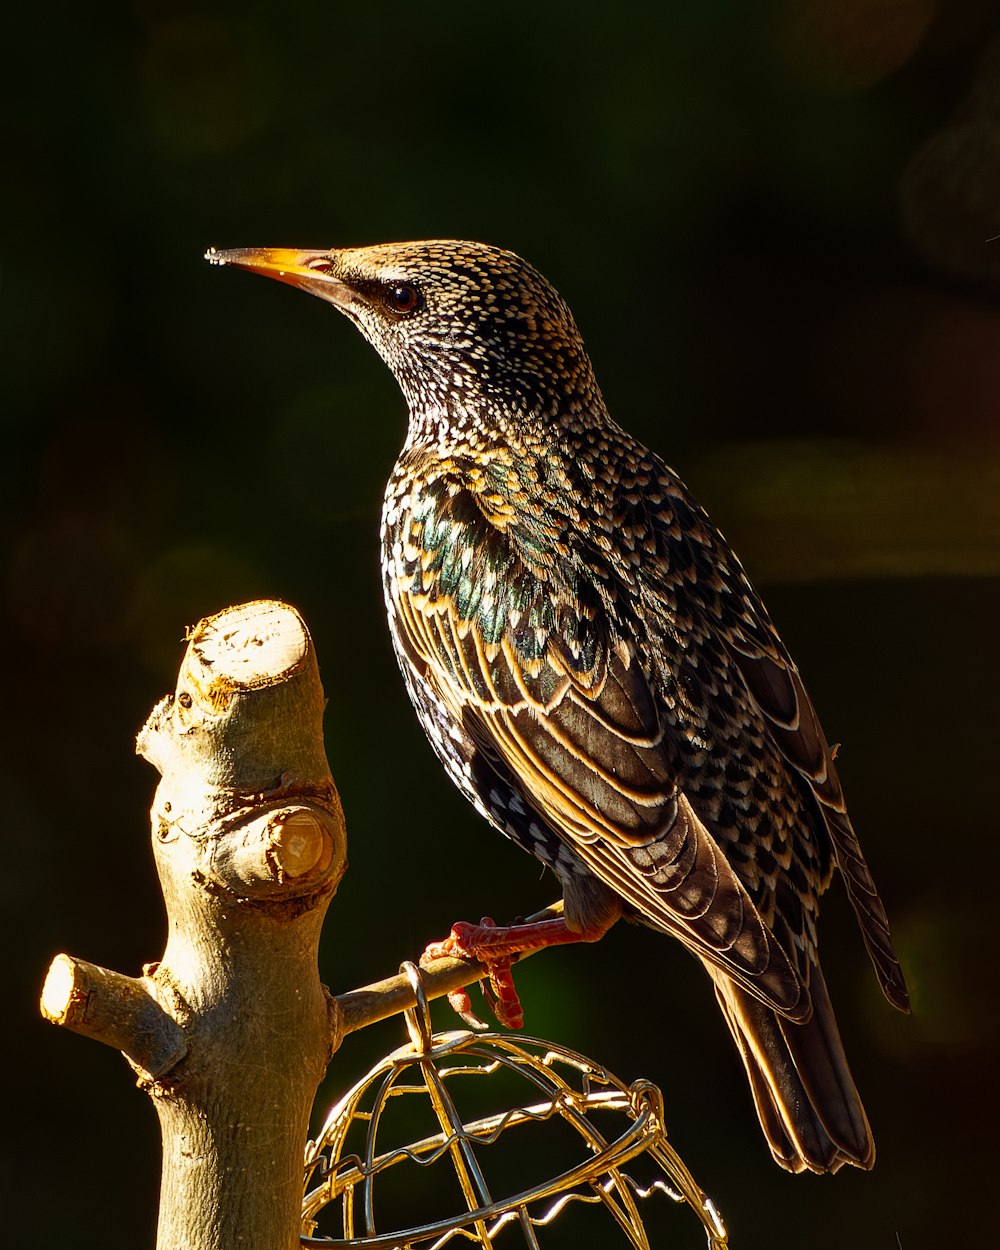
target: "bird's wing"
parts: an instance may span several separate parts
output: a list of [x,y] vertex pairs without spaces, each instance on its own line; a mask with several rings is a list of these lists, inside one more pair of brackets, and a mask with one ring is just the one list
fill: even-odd
[[830,836],[836,861],[840,869],[869,954],[887,999],[902,1010],[909,1010],[909,1001],[903,973],[892,945],[886,913],[847,812],[845,800],[832,755],[814,707],[797,670],[767,618],[761,606],[756,619],[769,635],[764,646],[758,630],[756,639],[749,633],[735,629],[727,637],[737,666],[753,699],[766,717],[772,737],[788,762],[802,775],[814,793]]
[[530,805],[594,873],[648,922],[675,935],[766,1003],[793,1019],[809,1015],[809,995],[790,957],[775,937],[728,859],[677,784],[677,767],[651,679],[630,642],[614,635],[602,596],[583,569],[532,566],[532,552],[487,523],[468,493],[456,489],[432,511],[410,517],[411,532],[398,537],[394,604],[397,639],[412,665],[496,768],[503,768]]
[[660,567],[664,572],[656,593],[710,625],[723,644],[756,707],[763,714],[771,742],[811,791],[826,828],[837,866],[841,871],[869,953],[887,999],[902,1010],[908,1010],[908,997],[902,971],[892,946],[886,914],[847,813],[846,804],[829,745],[797,669],[740,564],[714,526],[671,471],[658,462],[659,483],[667,498],[652,524],[660,539],[669,528],[675,533]]

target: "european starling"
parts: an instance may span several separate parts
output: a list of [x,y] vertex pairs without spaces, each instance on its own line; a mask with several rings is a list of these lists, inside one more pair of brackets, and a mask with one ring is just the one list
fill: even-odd
[[610,419],[570,309],[549,283],[517,255],[475,242],[433,241],[322,251],[251,249],[209,253],[210,260],[270,275],[324,298],[349,317],[390,366],[409,404],[409,432],[385,493],[382,547],[385,598],[395,651],[421,724],[454,783],[488,821],[554,871],[563,889],[563,915],[523,927],[456,926],[444,948],[488,960],[553,942],[598,939],[620,916],[676,937],[703,963],[743,1060],[763,1129],[777,1163],[790,1170],[835,1171],[847,1162],[868,1169],[875,1159],[870,1128],[847,1064],[817,954],[817,902],[839,867],[885,996],[908,1011],[907,993],[880,900],[848,816],[833,757],[796,668],[735,555],[671,468]]

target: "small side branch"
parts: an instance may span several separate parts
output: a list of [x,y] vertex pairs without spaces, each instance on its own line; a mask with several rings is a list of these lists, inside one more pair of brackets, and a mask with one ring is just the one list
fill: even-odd
[[52,962],[43,989],[40,1006],[43,1016],[54,1023],[122,1051],[134,1067],[155,1078],[165,1072],[181,1059],[187,1047],[183,1029],[160,1005],[149,991],[146,980],[127,976],[60,953]]
[[[399,974],[336,996],[342,1030],[345,1035],[404,1011],[417,1005],[412,986],[405,974]],[[429,1000],[444,996],[480,980],[486,975],[481,965],[451,958],[438,960],[421,968],[424,992]]]

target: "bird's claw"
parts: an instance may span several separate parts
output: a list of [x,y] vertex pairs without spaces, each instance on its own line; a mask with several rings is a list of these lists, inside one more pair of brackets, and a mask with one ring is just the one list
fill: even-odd
[[520,1030],[524,1024],[524,1013],[513,981],[512,962],[509,956],[495,963],[488,964],[488,980],[481,983],[483,993],[492,1012],[502,1027],[513,1030]]
[[489,1026],[474,1013],[470,997],[466,989],[462,988],[451,992],[447,995],[448,1003],[469,1029],[478,1032],[487,1031]]

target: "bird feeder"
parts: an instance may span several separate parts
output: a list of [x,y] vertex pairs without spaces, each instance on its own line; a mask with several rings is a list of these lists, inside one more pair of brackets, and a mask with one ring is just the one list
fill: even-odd
[[[307,1190],[303,1207],[303,1246],[316,1250],[346,1250],[347,1246],[389,1250],[439,1250],[450,1243],[470,1242],[489,1250],[503,1231],[519,1232],[518,1243],[534,1250],[547,1243],[543,1234],[571,1204],[594,1206],[596,1218],[588,1223],[588,1239],[605,1247],[615,1244],[649,1250],[640,1204],[653,1195],[689,1205],[704,1227],[711,1250],[726,1250],[726,1231],[719,1214],[666,1138],[662,1094],[645,1079],[626,1085],[598,1063],[566,1047],[535,1037],[465,1030],[433,1033],[420,970],[411,963],[403,965],[417,1003],[404,1012],[410,1040],[379,1063],[336,1104],[317,1139],[306,1150]],[[406,1227],[390,1227],[380,1219],[380,1192],[392,1179],[404,1194],[432,1192],[441,1204],[461,1196],[455,1208]],[[399,1103],[415,1102],[430,1111],[431,1132],[410,1141],[393,1136],[389,1127]],[[496,1109],[469,1115],[462,1108],[471,1088],[504,1084],[504,1090],[486,1103]],[[520,1175],[521,1186],[499,1192],[489,1177],[493,1161]],[[338,1218],[334,1236],[315,1237],[315,1229],[331,1207]],[[644,1158],[653,1174],[645,1183],[635,1180],[628,1166]],[[562,1153],[562,1167],[552,1164]]]

